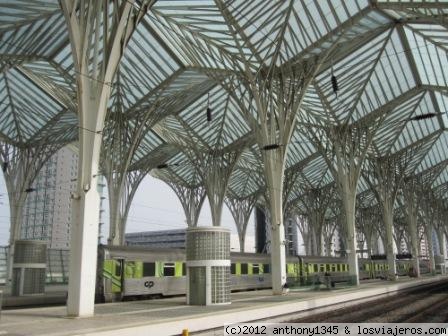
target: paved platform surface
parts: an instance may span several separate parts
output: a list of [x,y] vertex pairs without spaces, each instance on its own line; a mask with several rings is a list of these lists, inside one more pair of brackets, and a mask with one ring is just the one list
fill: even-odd
[[376,298],[380,295],[386,295],[396,291],[436,281],[448,280],[447,277],[436,276],[416,280],[407,278],[400,279],[396,282],[379,281],[363,283],[358,287],[349,287],[332,290],[306,291],[292,291],[286,295],[280,296],[272,296],[270,290],[232,293],[232,305],[206,307],[202,306],[186,306],[184,297],[154,300],[125,302],[95,305],[95,316],[87,318],[67,318],[64,306],[57,307],[35,308],[2,311],[0,319],[0,335],[19,336],[31,335],[62,336],[87,335],[91,336],[156,335],[180,335],[183,329],[187,329],[192,332],[217,328],[221,328],[225,324],[275,318],[284,315],[332,305],[338,303],[368,298]]
[[16,307],[21,308],[28,306],[30,307],[34,306],[43,305],[61,305],[65,304],[66,300],[67,292],[67,285],[46,285],[44,295],[27,295],[19,297],[10,295],[10,287],[1,286],[0,291],[3,291],[2,307],[12,308]]

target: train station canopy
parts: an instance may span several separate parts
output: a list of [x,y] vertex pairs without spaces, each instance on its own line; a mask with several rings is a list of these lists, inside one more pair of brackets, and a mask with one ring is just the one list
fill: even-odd
[[[263,191],[261,151],[251,128],[241,110],[240,91],[231,92],[227,83],[237,80],[244,71],[263,72],[289,64],[301,65],[325,55],[304,96],[288,146],[286,173],[299,172],[289,197],[299,208],[303,207],[299,199],[307,190],[323,188],[334,182],[327,163],[313,138],[313,134],[326,141],[319,129],[331,126],[350,127],[375,127],[375,134],[368,153],[369,158],[401,157],[408,161],[403,175],[427,176],[426,182],[441,199],[447,200],[448,174],[447,163],[448,87],[448,1],[327,0],[215,0],[159,0],[152,3],[131,37],[112,82],[106,125],[102,131],[104,148],[111,142],[117,125],[122,130],[132,130],[142,119],[151,126],[141,137],[129,170],[140,170],[151,164],[153,176],[187,186],[199,184],[194,162],[188,154],[191,149],[205,153],[222,153],[240,150],[240,155],[230,178],[228,194],[238,200]],[[26,148],[40,142],[72,143],[77,141],[78,129],[76,76],[66,21],[58,0],[3,0],[0,7],[0,141]],[[370,199],[368,183],[362,178],[358,191]],[[131,1],[135,7],[143,6],[141,1]],[[114,157],[114,151],[105,154]]]

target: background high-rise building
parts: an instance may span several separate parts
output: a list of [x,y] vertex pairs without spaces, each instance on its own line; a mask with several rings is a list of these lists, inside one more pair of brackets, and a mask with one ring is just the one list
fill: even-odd
[[[69,148],[65,146],[52,156],[43,167],[31,187],[36,190],[27,194],[27,199],[23,211],[23,220],[21,230],[21,239],[43,240],[48,242],[48,247],[54,249],[68,249],[70,246],[70,225],[72,218],[72,212],[70,192],[75,190],[77,181],[78,155]],[[101,179],[98,187],[101,197],[104,185]],[[100,222],[102,222],[101,215],[104,210],[100,208]]]
[[[261,253],[270,253],[270,248],[271,232],[269,219],[265,212],[262,208],[256,207],[255,210],[255,246],[256,252]],[[298,229],[295,220],[292,218],[288,218],[284,221],[285,237],[285,249],[286,255],[291,255],[293,256],[298,255],[299,242],[298,237]]]

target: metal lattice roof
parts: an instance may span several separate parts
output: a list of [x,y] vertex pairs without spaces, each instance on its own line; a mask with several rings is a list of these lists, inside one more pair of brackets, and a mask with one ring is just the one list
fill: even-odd
[[[282,68],[286,64],[298,64],[330,52],[307,89],[288,148],[286,163],[287,172],[301,171],[288,201],[297,200],[311,188],[321,188],[334,182],[326,162],[306,135],[310,128],[342,124],[369,127],[381,119],[381,124],[375,133],[369,154],[378,157],[399,155],[407,149],[415,151],[411,170],[407,174],[421,174],[447,162],[448,88],[448,1],[318,0],[299,1],[243,0],[192,0],[188,1],[158,0],[148,11],[129,41],[113,81],[107,120],[103,135],[105,149],[114,136],[114,123],[119,121],[132,130],[143,120],[149,124],[132,159],[131,169],[140,169],[149,164],[156,166],[152,155],[168,166],[168,171],[157,170],[153,173],[162,179],[175,179],[177,183],[194,186],[198,183],[194,165],[184,152],[192,145],[204,153],[212,150],[231,151],[240,148],[242,152],[229,182],[229,195],[239,199],[262,191],[264,187],[260,149],[251,128],[241,110],[241,104],[250,106],[251,102],[239,92],[229,92],[219,82],[240,80],[239,74],[249,70],[260,74],[272,67]],[[26,147],[41,141],[74,142],[77,137],[76,77],[65,19],[57,0],[4,0],[0,7],[0,140]],[[448,170],[444,167],[430,183],[445,198],[448,179]],[[361,179],[359,193],[369,192],[370,187]],[[337,78],[339,87],[336,95],[330,79],[333,75]],[[207,121],[206,110],[209,106],[213,120]],[[434,118],[416,118],[427,114],[435,114]],[[323,143],[327,141],[321,133]]]

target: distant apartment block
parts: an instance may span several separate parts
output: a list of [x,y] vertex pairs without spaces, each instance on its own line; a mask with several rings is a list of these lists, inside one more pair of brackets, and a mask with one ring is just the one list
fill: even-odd
[[[42,168],[32,186],[35,191],[29,193],[23,210],[23,220],[21,230],[21,239],[44,240],[48,242],[48,247],[54,249],[68,249],[70,246],[70,226],[72,218],[72,210],[70,192],[75,190],[77,181],[78,155],[69,148],[64,147],[51,157]],[[100,183],[98,188],[102,196],[102,190],[104,185]],[[103,211],[102,206],[104,197],[101,198],[101,205],[100,216]]]

